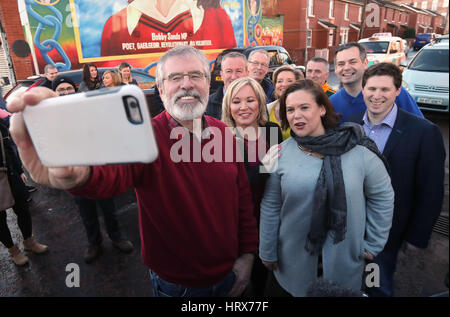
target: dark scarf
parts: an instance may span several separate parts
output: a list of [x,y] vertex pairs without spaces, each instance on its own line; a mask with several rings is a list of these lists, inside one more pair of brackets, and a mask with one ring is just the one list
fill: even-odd
[[94,79],[94,81],[93,82],[90,78],[87,83],[88,87],[89,90],[93,90],[101,88],[100,87],[101,82],[102,82],[100,77],[98,77]]
[[301,147],[324,156],[322,166],[317,183],[315,188],[313,212],[311,220],[311,224],[306,243],[305,248],[310,254],[315,255],[319,254],[327,237],[328,232],[331,231],[334,239],[334,245],[345,239],[347,219],[347,208],[345,188],[341,163],[341,155],[349,151],[357,145],[361,145],[366,147],[377,155],[384,163],[387,168],[387,162],[379,151],[374,141],[367,137],[364,132],[362,126],[350,122],[346,122],[336,128],[327,130],[325,134],[317,137],[299,137],[291,131],[291,135]]

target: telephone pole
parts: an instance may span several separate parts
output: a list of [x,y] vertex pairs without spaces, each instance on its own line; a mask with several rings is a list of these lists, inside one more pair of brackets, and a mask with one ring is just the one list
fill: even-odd
[[364,0],[364,2],[362,12],[362,19],[360,31],[358,36],[358,40],[360,40],[363,36],[364,32],[364,28],[366,23],[365,18],[366,20],[366,8],[368,0]]

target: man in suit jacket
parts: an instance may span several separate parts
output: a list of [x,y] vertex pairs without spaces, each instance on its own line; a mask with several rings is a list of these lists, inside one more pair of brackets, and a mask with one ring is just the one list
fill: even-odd
[[368,293],[373,296],[393,296],[393,277],[395,270],[398,251],[403,247],[406,255],[412,255],[420,248],[426,248],[434,225],[441,211],[444,188],[444,174],[445,150],[442,136],[438,127],[429,121],[400,109],[395,103],[395,99],[400,92],[402,77],[401,71],[395,65],[387,63],[379,63],[366,70],[363,76],[363,96],[368,111],[348,117],[348,121],[356,122],[362,124],[367,135],[374,140],[380,150],[386,158],[389,164],[391,179],[395,194],[395,202],[393,222],[388,240],[384,249],[373,261],[379,265],[380,271],[380,287],[368,289]]

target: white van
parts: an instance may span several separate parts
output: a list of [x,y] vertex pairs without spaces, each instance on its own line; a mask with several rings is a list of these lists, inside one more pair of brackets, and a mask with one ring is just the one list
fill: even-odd
[[405,49],[403,40],[399,37],[390,36],[390,33],[377,33],[368,38],[357,41],[366,48],[367,56],[369,62],[369,66],[377,63],[384,62],[388,62],[400,66],[400,63],[406,60]]

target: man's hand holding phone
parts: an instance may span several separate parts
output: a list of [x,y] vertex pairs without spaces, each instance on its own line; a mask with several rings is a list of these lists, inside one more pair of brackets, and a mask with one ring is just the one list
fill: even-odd
[[85,166],[83,167],[76,166],[66,167],[47,167],[42,164],[38,156],[23,119],[22,112],[26,106],[35,106],[43,100],[57,96],[55,92],[45,87],[36,87],[24,93],[19,93],[8,100],[8,110],[13,113],[11,120],[11,134],[17,146],[23,163],[33,180],[39,183],[61,189],[67,189],[74,188],[83,184],[89,179],[90,173],[90,167]]

